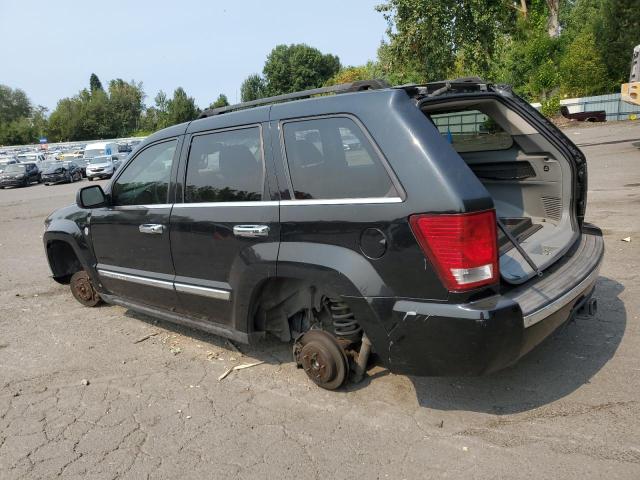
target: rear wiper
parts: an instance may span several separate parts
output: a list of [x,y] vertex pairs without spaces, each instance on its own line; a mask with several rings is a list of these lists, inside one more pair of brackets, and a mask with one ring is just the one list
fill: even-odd
[[505,226],[500,219],[496,217],[498,226],[503,233],[525,260],[529,265],[535,272],[538,277],[540,277],[544,274],[542,272],[535,263],[526,252],[518,241]]

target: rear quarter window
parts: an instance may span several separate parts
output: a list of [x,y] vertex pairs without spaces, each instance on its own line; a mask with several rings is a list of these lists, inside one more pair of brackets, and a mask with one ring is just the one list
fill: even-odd
[[511,148],[513,140],[510,134],[505,131],[489,116],[477,110],[462,110],[449,112],[428,114],[430,118],[440,133],[444,136],[457,152],[468,152],[505,150]]
[[351,118],[343,117],[328,118],[294,121],[289,121],[283,124],[283,135],[288,167],[295,199],[377,198],[399,196],[389,174],[375,150],[360,127]]

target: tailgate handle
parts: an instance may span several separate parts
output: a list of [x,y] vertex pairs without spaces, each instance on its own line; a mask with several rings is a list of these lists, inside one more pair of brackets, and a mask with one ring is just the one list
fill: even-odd
[[235,236],[252,238],[257,237],[267,237],[269,233],[270,228],[266,225],[235,225],[233,228],[233,232]]
[[143,224],[138,227],[140,228],[139,229],[140,233],[149,234],[162,234],[164,230],[164,225],[160,224]]

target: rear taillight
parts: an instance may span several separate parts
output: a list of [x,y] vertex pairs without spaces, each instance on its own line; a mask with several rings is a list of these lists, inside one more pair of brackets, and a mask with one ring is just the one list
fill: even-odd
[[410,217],[410,224],[413,232],[424,253],[436,269],[447,289],[451,291],[464,291],[497,282],[499,277],[496,221],[495,210],[473,213],[433,215],[427,214],[414,215]]

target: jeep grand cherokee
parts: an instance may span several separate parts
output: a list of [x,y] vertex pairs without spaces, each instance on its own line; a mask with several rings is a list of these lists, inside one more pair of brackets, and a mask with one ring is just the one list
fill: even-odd
[[70,284],[73,295],[87,306],[103,301],[248,343],[270,334],[293,344],[294,359],[317,385],[330,389],[338,388],[348,377],[361,378],[372,350],[392,372],[420,375],[475,375],[494,371],[514,363],[580,309],[595,310],[592,294],[604,253],[601,231],[585,222],[587,167],[584,155],[565,135],[507,87],[488,84],[475,78],[419,85],[390,87],[379,81],[353,83],[270,98],[204,112],[200,119],[159,131],[145,140],[115,175],[104,191],[97,185],[80,189],[75,205],[56,211],[46,220],[45,249],[55,281]]

